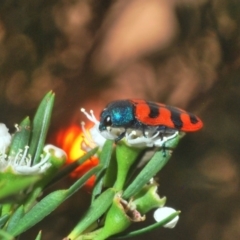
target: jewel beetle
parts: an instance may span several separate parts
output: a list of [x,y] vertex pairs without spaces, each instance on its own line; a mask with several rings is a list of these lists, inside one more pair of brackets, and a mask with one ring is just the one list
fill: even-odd
[[100,132],[105,131],[112,128],[124,128],[125,130],[114,140],[118,141],[122,139],[125,135],[127,129],[135,129],[144,131],[150,127],[155,127],[156,131],[163,131],[169,129],[177,130],[184,132],[193,132],[198,130],[202,128],[203,122],[195,115],[179,108],[159,103],[137,99],[129,99],[125,100],[117,100],[109,103],[103,110],[100,115],[100,121],[99,128]]

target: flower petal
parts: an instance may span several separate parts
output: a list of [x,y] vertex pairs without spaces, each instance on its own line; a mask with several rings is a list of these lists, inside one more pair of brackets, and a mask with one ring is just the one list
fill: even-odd
[[[162,221],[163,220],[173,213],[177,212],[176,211],[175,209],[168,207],[161,207],[163,208],[158,208],[154,213],[154,219],[158,222]],[[165,223],[164,227],[169,228],[174,228],[176,225],[179,219],[179,216],[176,216],[175,218],[166,224]]]
[[5,153],[5,151],[10,144],[11,142],[11,136],[8,129],[5,124],[1,123],[0,124],[0,151],[4,151]]

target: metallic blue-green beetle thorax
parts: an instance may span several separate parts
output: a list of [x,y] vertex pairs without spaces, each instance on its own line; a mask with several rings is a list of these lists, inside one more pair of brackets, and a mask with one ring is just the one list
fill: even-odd
[[102,112],[100,116],[100,121],[99,130],[101,131],[105,130],[107,126],[116,127],[125,127],[125,128],[132,125],[132,124],[135,120],[134,113],[133,105],[127,100],[122,100],[118,101],[115,101],[107,105],[107,106]]

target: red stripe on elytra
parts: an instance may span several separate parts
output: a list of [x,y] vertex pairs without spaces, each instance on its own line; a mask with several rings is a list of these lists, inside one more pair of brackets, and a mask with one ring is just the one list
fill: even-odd
[[203,124],[201,120],[197,117],[196,117],[198,121],[198,122],[194,123],[196,124],[191,123],[190,116],[188,113],[182,113],[181,112],[180,117],[183,123],[183,128],[182,126],[181,130],[187,132],[196,131],[202,128]]
[[[194,123],[191,122],[189,113],[182,109],[176,107],[168,106],[164,104],[145,101],[146,100],[136,99],[131,99],[130,102],[134,105],[135,109],[135,116],[137,120],[146,125],[154,126],[163,125],[170,128],[175,128],[174,124],[171,118],[172,111],[180,115],[179,116],[183,124],[183,126],[179,130],[187,132],[196,131],[202,128],[203,127],[203,123],[202,122],[199,118],[195,116],[198,122]],[[159,116],[154,118],[148,116],[150,115],[151,109],[150,110],[151,102],[159,107]]]
[[160,107],[159,108],[159,116],[155,118],[153,118],[149,117],[150,112],[151,110],[149,106],[145,103],[143,104],[137,104],[135,107],[135,116],[137,120],[144,124],[154,126],[162,125],[166,126],[170,128],[174,128],[174,125],[170,117],[171,117],[171,113],[168,109]]

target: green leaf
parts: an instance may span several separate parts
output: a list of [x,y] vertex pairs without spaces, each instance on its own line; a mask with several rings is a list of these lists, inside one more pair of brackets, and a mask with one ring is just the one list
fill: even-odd
[[97,173],[101,168],[101,166],[97,166],[92,169],[86,173],[83,177],[74,183],[69,189],[65,190],[59,190],[51,193],[45,197],[38,203],[27,213],[25,214],[19,223],[13,231],[12,235],[16,236],[30,228],[40,221],[54,210],[62,203],[68,198],[81,188],[83,185],[92,175]]
[[96,175],[100,170],[101,172],[102,167],[103,166],[99,165],[95,167],[90,170],[85,174],[68,189],[68,195],[70,196],[80,189],[80,188],[92,175]]
[[34,117],[33,121],[33,125],[32,134],[30,142],[29,154],[31,154],[33,161],[33,165],[35,165],[39,161],[45,141],[47,133],[50,123],[51,116],[54,103],[55,94],[50,91],[51,92],[47,93],[41,102]]
[[107,140],[104,145],[103,147],[99,159],[100,157],[100,163],[103,167],[101,172],[96,176],[96,181],[92,194],[92,201],[94,200],[96,196],[100,194],[102,190],[103,180],[105,176],[105,172],[109,165],[109,163],[111,159],[113,148],[113,141],[111,140]]
[[123,198],[128,199],[135,195],[136,194],[142,189],[145,184],[149,182],[149,180],[153,177],[163,168],[170,158],[172,153],[172,149],[174,149],[177,145],[179,141],[182,136],[179,133],[176,137],[167,141],[163,149],[156,152],[152,158],[141,171],[133,181],[125,190],[123,193]]
[[[64,177],[69,175],[73,170],[79,166],[97,152],[98,148],[94,148],[78,160],[77,160],[71,164],[65,167],[59,172],[57,174],[55,174],[57,170],[59,170],[54,166],[52,165],[47,171],[44,175],[44,178],[36,184],[34,189],[33,190],[28,196],[28,197],[24,203],[24,207],[26,211],[27,210],[32,207],[32,205],[36,200],[36,199],[42,191],[43,189],[48,187],[52,185],[59,180]],[[50,180],[50,184],[49,182]]]
[[28,194],[22,203],[24,207],[24,211],[27,212],[29,211],[36,202],[36,199],[40,196],[43,191],[43,188],[39,186],[38,182],[34,187],[30,193],[28,193]]
[[18,193],[20,192],[27,188],[31,186],[36,182],[43,176],[39,175],[18,175],[8,172],[4,172],[6,173],[0,173],[0,190],[1,188],[0,195],[0,202],[14,202],[20,200],[22,196]]
[[5,225],[8,220],[10,216],[10,214],[7,214],[3,215],[0,219],[0,228],[1,228]]
[[21,206],[17,208],[15,212],[13,214],[9,221],[6,231],[10,233],[11,233],[11,232],[18,224],[21,218],[23,217],[24,213],[24,209],[22,205]]
[[17,128],[17,131],[14,133],[10,148],[8,156],[13,157],[15,157],[18,152],[20,149],[24,150],[24,146],[28,146],[30,137],[31,129],[31,125],[29,117],[26,117],[20,124]]
[[98,147],[96,147],[88,152],[83,156],[77,160],[70,164],[69,164],[58,172],[53,178],[50,183],[46,186],[48,187],[53,184],[55,183],[61,179],[67,176],[74,170],[82,164],[87,160],[93,156],[98,150]]
[[103,167],[104,169],[108,167],[109,165],[109,161],[110,161],[113,149],[113,141],[111,140],[106,140],[106,141],[102,149],[101,153],[99,157],[100,159],[100,163]]
[[162,150],[161,151],[157,151],[152,158],[146,165],[142,170],[127,188],[124,192],[123,194],[123,198],[125,199],[129,199],[130,198],[140,191],[146,183],[148,183],[150,179],[156,175],[158,171],[159,171],[163,168],[170,158],[171,155],[169,150],[165,150],[165,152],[164,154]]
[[42,238],[42,231],[39,231],[39,232],[36,238],[34,239],[37,240],[41,240]]
[[106,172],[104,179],[103,186],[105,188],[113,187],[114,184],[116,180],[117,176],[117,164],[116,153],[116,149],[114,146],[112,156],[110,162],[109,161],[109,166],[107,167]]
[[77,237],[93,223],[99,219],[108,209],[112,203],[115,194],[115,190],[111,188],[109,188],[104,192],[97,198],[95,199],[86,213],[77,225],[73,230],[68,236],[69,239],[74,239]]

